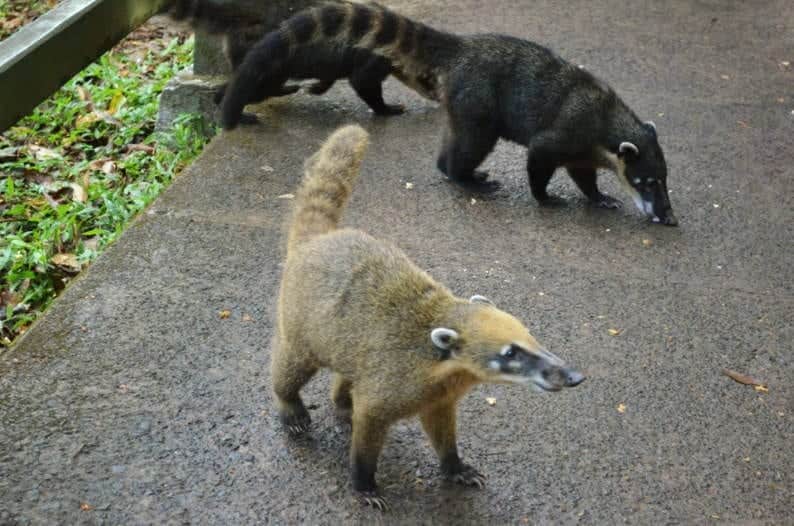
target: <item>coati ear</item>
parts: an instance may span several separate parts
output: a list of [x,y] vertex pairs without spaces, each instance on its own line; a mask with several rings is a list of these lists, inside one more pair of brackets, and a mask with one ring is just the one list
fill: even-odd
[[618,153],[619,156],[625,156],[630,153],[636,156],[639,155],[639,150],[637,146],[630,142],[623,142],[619,144]]
[[452,329],[440,327],[432,330],[430,335],[433,345],[439,349],[445,351],[450,351],[454,349],[459,338],[459,334]]
[[469,299],[470,303],[478,303],[485,304],[493,306],[495,306],[494,302],[493,302],[489,299],[481,295],[474,295]]
[[657,128],[654,122],[649,120],[645,122],[645,125],[652,129],[655,135],[657,132]]

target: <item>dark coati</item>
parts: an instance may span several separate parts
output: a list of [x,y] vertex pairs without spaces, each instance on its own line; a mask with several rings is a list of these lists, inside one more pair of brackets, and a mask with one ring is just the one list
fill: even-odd
[[[285,83],[289,79],[320,79],[308,88],[309,92],[316,95],[324,94],[338,79],[349,78],[354,89],[377,115],[395,115],[404,112],[403,106],[386,104],[383,99],[381,84],[391,73],[391,64],[388,59],[361,48],[333,49],[325,45],[305,47],[295,58],[290,68],[283,69],[278,79],[272,77],[265,87],[251,94],[247,102],[259,102],[267,98],[293,94],[299,90],[299,86]],[[310,7],[328,3],[321,0],[176,0],[169,13],[176,20],[188,20],[192,26],[208,33],[223,35],[225,55],[233,72],[237,69],[250,49],[267,34],[277,29],[281,23],[300,11]],[[226,88],[225,84],[216,93],[215,102],[220,103]],[[251,115],[247,120],[256,120]]]
[[515,383],[552,391],[580,384],[585,378],[542,347],[519,320],[500,310],[483,297],[458,298],[411,262],[403,252],[358,230],[337,228],[367,146],[368,135],[358,126],[340,128],[306,164],[306,175],[296,197],[294,214],[288,236],[288,251],[279,296],[277,332],[271,358],[272,384],[281,420],[291,434],[307,432],[311,419],[298,392],[322,366],[329,368],[336,374],[331,395],[338,411],[352,419],[350,461],[354,489],[364,502],[383,510],[387,503],[376,493],[375,470],[388,428],[399,419],[418,415],[439,457],[444,477],[462,484],[482,486],[485,479],[477,470],[463,463],[456,448],[455,404],[474,385],[484,382]]
[[437,166],[450,180],[477,191],[493,191],[500,186],[476,169],[502,138],[527,146],[529,183],[533,196],[542,203],[552,199],[545,190],[557,167],[565,167],[577,186],[595,205],[610,208],[618,207],[620,202],[598,191],[596,169],[603,166],[614,170],[629,191],[638,207],[656,222],[671,225],[678,224],[671,208],[666,185],[667,168],[653,123],[642,123],[608,85],[536,43],[508,36],[493,34],[458,36],[412,21],[376,4],[335,3],[317,7],[296,15],[254,46],[241,65],[222,106],[224,128],[233,128],[252,93],[264,90],[272,82],[279,82],[280,71],[296,56],[304,56],[304,48],[367,49],[390,60],[396,77],[429,99],[439,101],[448,115],[448,124]]

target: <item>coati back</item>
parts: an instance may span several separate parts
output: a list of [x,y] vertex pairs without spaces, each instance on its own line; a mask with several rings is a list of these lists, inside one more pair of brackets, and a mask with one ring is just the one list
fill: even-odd
[[277,332],[271,358],[272,385],[281,420],[291,434],[301,434],[309,429],[310,418],[299,392],[321,366],[334,371],[332,397],[338,412],[352,420],[350,464],[354,488],[364,503],[385,510],[385,500],[377,494],[375,475],[378,458],[389,427],[399,419],[418,415],[438,455],[444,476],[461,484],[483,486],[485,478],[459,458],[456,443],[455,407],[458,400],[474,385],[484,382],[530,384],[550,392],[577,385],[585,378],[542,347],[522,323],[480,296],[460,299],[420,269],[397,248],[355,229],[338,229],[340,218],[358,173],[368,140],[366,132],[354,125],[336,131],[316,154],[306,162],[306,178],[297,192],[279,298]]
[[495,191],[501,185],[487,180],[488,174],[476,170],[501,137],[528,147],[528,177],[533,196],[542,203],[553,200],[545,190],[557,167],[564,167],[582,192],[598,207],[617,208],[621,203],[597,190],[597,167],[614,169],[640,209],[657,223],[678,224],[671,210],[666,184],[667,168],[653,123],[643,123],[606,83],[564,60],[540,44],[496,33],[460,37],[408,19],[378,4],[328,3],[299,13],[253,47],[241,65],[222,104],[222,121],[226,129],[236,126],[244,105],[290,62],[304,54],[304,49],[328,48],[338,50],[365,49],[388,59],[397,78],[429,99],[439,101],[447,112],[448,124],[437,166],[450,180],[477,192]]
[[[383,100],[381,83],[390,75],[391,65],[389,61],[364,49],[336,50],[323,46],[305,48],[289,68],[284,68],[279,75],[268,78],[265,85],[251,94],[244,104],[261,101],[267,98],[293,94],[299,90],[299,86],[285,83],[289,79],[319,79],[307,89],[312,94],[319,95],[325,93],[339,78],[350,78],[351,84],[362,99],[379,115],[396,115],[404,112],[400,105],[388,105]],[[294,14],[311,7],[326,4],[334,0],[176,0],[169,14],[176,20],[186,20],[195,28],[211,34],[223,34],[224,52],[233,72],[237,70],[246,55],[253,46]],[[223,85],[216,94],[215,101],[219,104],[227,88]],[[247,121],[256,121],[254,117],[247,115]]]

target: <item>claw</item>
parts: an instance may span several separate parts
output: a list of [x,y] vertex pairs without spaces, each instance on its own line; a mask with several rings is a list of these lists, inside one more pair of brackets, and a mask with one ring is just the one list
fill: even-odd
[[448,178],[449,181],[460,186],[469,192],[481,194],[489,194],[498,191],[502,185],[499,181],[491,180],[486,180],[488,174],[484,172],[476,172],[471,179],[460,179]]
[[600,194],[597,200],[593,201],[593,204],[598,207],[608,209],[618,209],[622,207],[623,203],[619,200],[608,195],[604,194]]
[[390,507],[388,503],[385,498],[379,496],[373,492],[364,492],[360,494],[361,502],[365,505],[369,506],[378,510],[381,512],[385,512],[389,511]]
[[381,108],[376,109],[378,110],[373,110],[377,115],[384,116],[391,116],[400,115],[405,112],[405,106],[401,104],[394,104],[392,105],[386,104]]
[[462,471],[451,476],[449,480],[456,483],[467,486],[475,486],[479,489],[484,489],[486,481],[486,476],[480,473],[475,469],[466,465]]

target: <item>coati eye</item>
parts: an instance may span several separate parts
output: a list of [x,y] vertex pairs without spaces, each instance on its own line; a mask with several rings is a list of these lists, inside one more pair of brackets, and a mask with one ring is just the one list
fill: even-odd
[[502,350],[501,355],[506,358],[510,359],[514,358],[516,354],[516,350],[514,346],[512,345],[511,345],[506,347]]

